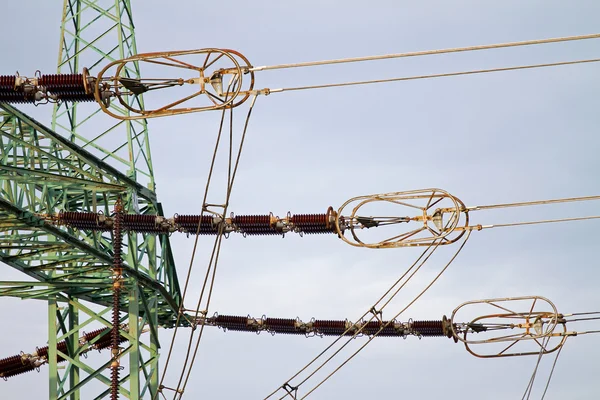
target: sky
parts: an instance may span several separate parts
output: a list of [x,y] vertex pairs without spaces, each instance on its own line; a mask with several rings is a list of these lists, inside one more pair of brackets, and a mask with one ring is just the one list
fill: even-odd
[[[600,87],[597,63],[571,66],[308,91],[276,93],[256,101],[229,209],[237,214],[323,213],[355,196],[429,188],[443,188],[471,206],[600,194],[597,94]],[[193,1],[132,2],[139,53],[212,47],[234,49],[245,55],[254,66],[394,53],[597,33],[600,3],[593,1],[414,2],[402,1],[304,1],[301,6],[287,2],[229,2],[222,8]],[[309,319],[355,319],[361,316],[416,258],[420,250],[403,248],[378,250],[351,247],[334,236],[232,237],[223,242],[210,313]],[[597,248],[599,221],[591,221],[492,229],[473,233],[461,254],[429,291],[398,318],[403,321],[439,319],[467,300],[536,295],[548,297],[562,313],[597,311],[600,300]],[[535,357],[477,359],[447,338],[377,338],[312,395],[311,399],[356,398],[374,395],[458,399],[466,396],[487,399],[521,398],[536,362]],[[207,328],[184,398],[265,398],[334,339],[228,332]],[[600,55],[600,39],[538,46],[256,73],[256,87],[275,88],[596,58]],[[158,196],[166,215],[199,213],[219,115],[209,112],[150,120],[149,125]],[[5,15],[18,15],[24,7],[39,16],[27,30],[20,18],[4,18],[1,29],[5,38],[0,43],[0,74],[53,72],[56,66],[62,2],[32,1],[4,4]],[[590,399],[600,391],[598,336],[586,335],[569,339],[560,355],[546,399]],[[44,303],[3,298],[0,316],[10,326],[1,332],[0,359],[46,343],[47,311]],[[490,224],[598,214],[598,202],[472,213],[473,223]],[[47,397],[47,368],[0,382],[2,398]],[[456,246],[440,250],[390,306],[388,317],[400,311],[451,257]],[[191,281],[188,308],[196,303],[211,239],[202,237]],[[171,240],[181,282],[188,267],[194,240],[174,235]],[[181,330],[165,385],[175,385],[190,331]],[[549,355],[543,361],[531,398],[540,398],[552,361]],[[49,125],[51,109],[21,108]],[[4,265],[3,280],[24,280],[23,276]],[[160,338],[165,355],[172,331],[163,329]],[[225,167],[221,158],[216,177],[223,183]],[[600,328],[592,323],[573,326],[578,330]],[[351,345],[355,349],[366,341],[358,337]],[[220,201],[218,188],[208,200]],[[109,352],[89,356],[104,360]]]

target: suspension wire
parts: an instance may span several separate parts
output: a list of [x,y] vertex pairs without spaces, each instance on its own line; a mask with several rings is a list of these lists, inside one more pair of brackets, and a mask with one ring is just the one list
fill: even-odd
[[563,344],[559,349],[554,360],[545,388],[543,393],[541,399],[542,400],[544,399],[551,380],[552,379],[554,370],[558,359],[564,346],[565,343],[566,345],[566,338],[564,343],[563,341]]
[[[204,295],[207,285],[208,279],[212,272],[213,279],[211,281],[211,286],[214,280],[214,271],[216,266],[212,263],[215,259],[215,255],[219,252],[222,238],[222,235],[218,235],[215,239],[209,262],[198,303],[200,303]],[[192,330],[189,336],[186,353],[181,372],[176,389],[174,392],[173,399],[177,399],[177,395],[180,391],[181,384],[184,378],[186,370],[187,370],[194,338],[196,327],[196,325],[192,325]],[[196,319],[199,313],[200,305],[198,304],[194,314]]]
[[565,322],[567,323],[572,322],[583,321],[596,320],[600,320],[600,317],[589,317],[587,318],[566,319]]
[[[214,241],[206,272],[197,305],[194,311],[194,321],[197,321],[200,313],[201,303],[204,296],[209,278],[212,271],[212,279],[210,280],[209,291],[211,291],[215,276],[218,256],[222,240],[222,233],[223,227],[221,226],[217,236]],[[194,324],[188,340],[186,354],[177,386],[177,388],[173,396],[174,400],[179,392],[180,393],[184,392],[179,390],[184,379],[186,370],[188,370],[188,365],[190,354],[193,344],[195,332],[198,325]],[[232,118],[233,109],[230,109],[229,115],[230,119],[230,136],[228,166],[228,177],[227,186],[229,189],[230,183],[230,177],[229,173],[232,160],[231,156],[233,143],[232,140]],[[199,231],[201,224],[203,213],[201,213],[196,235],[196,243],[199,236]],[[224,208],[223,213],[223,218],[225,217],[226,211]],[[194,248],[193,256],[197,252]],[[206,203],[203,203],[203,212]]]
[[420,298],[424,295],[446,270],[459,254],[464,247],[468,240],[472,231],[468,231],[468,232],[460,246],[453,256],[428,285],[412,300],[403,308],[386,324],[379,329],[377,333],[371,337],[366,342],[347,358],[334,370],[310,390],[301,399],[308,397],[311,394],[351,360],[373,340],[377,335],[380,332],[409,308]]
[[544,351],[550,340],[552,336],[548,336],[543,339],[540,345],[540,350],[534,370],[521,400],[529,399],[531,395],[533,388],[534,383],[538,370],[541,360],[544,354]]
[[[504,203],[490,205],[474,206],[465,207],[462,211],[469,212],[494,209],[510,208],[531,206],[555,204],[563,203],[576,202],[593,201],[600,200],[600,195],[596,195],[594,196],[589,196],[542,200],[524,202]],[[478,230],[502,227],[507,227],[525,225],[530,225],[585,220],[600,219],[600,215],[593,215],[593,216],[565,218],[520,222],[499,224],[479,225],[467,227],[472,229],[476,227]]]
[[[588,317],[580,318],[568,319],[569,317],[578,316],[592,315],[596,315],[600,314],[600,312],[579,312],[581,313],[562,314],[564,318],[566,324],[570,323],[571,322],[586,321],[593,320],[600,320],[600,316],[596,317]],[[589,334],[600,333],[600,330],[593,330],[589,331],[585,331],[577,332],[576,333],[577,336],[585,334]]]
[[[378,314],[380,315],[385,307],[420,269],[425,263],[437,248],[441,242],[438,242],[435,246],[431,245],[427,247],[433,248],[430,252],[417,267],[390,297],[377,311],[376,307],[379,302],[378,302],[367,311],[363,315],[358,321],[362,320],[366,315],[371,314],[373,315],[366,321],[368,323],[374,320]],[[346,341],[343,345],[324,361],[311,373],[299,383],[296,387],[299,387],[311,378],[343,350],[346,346],[350,344],[353,339],[360,334],[366,325],[363,325],[358,331],[349,338]],[[393,289],[394,285],[385,293],[389,293]],[[402,275],[406,276],[409,271]],[[384,326],[389,326],[389,323]]]
[[531,225],[551,223],[564,222],[575,221],[596,219],[600,219],[600,216],[590,216],[586,217],[578,217],[557,219],[533,221],[512,223],[499,224],[487,225],[481,225],[481,229],[488,229],[502,227],[506,227],[526,225]]
[[[455,52],[479,50],[506,47],[510,47],[575,40],[579,40],[595,38],[599,38],[600,34],[577,36],[500,44],[493,45],[475,46],[470,47],[396,54],[348,59],[321,61],[309,63],[285,64],[273,66],[260,67],[249,69],[253,71],[299,67],[365,61],[390,58],[395,58],[434,54],[450,53]],[[270,92],[276,92],[296,90],[313,89],[338,86],[344,86],[394,81],[420,79],[448,76],[463,75],[482,73],[554,66],[596,62],[600,61],[600,59],[589,59],[546,64],[529,65],[485,70],[467,71],[445,74],[428,75],[357,82],[351,82],[338,84],[320,85],[292,88],[276,89]],[[228,206],[234,179],[239,163],[243,143],[249,120],[256,97],[255,96],[250,107],[246,120],[233,174],[231,172],[231,141],[230,144],[230,162],[228,172],[228,184],[227,197],[223,213],[224,215]],[[208,291],[207,310],[212,293],[216,271],[216,266],[220,249],[222,235],[218,235],[211,257],[211,261],[215,256],[215,264],[212,270],[212,275]],[[204,214],[207,195],[214,167],[218,145],[221,137],[225,113],[225,109],[222,115],[217,142],[213,156],[204,196],[202,213]],[[181,317],[188,319],[181,311],[178,314],[174,332],[160,384],[164,381],[168,365],[173,349],[175,338]],[[197,234],[189,267],[182,298],[182,306],[186,295],[191,274],[191,270],[198,243],[198,236]],[[191,364],[186,377],[183,387],[185,388],[190,375],[194,360],[196,356],[206,319],[202,319],[201,327]],[[425,259],[408,279],[392,296],[385,304],[384,308],[391,300],[416,272],[423,264]],[[206,283],[211,270],[210,263],[201,293],[204,293]],[[406,272],[386,293],[376,304],[380,302],[406,274]],[[290,380],[294,378],[319,357],[322,353],[304,368],[295,375]],[[416,301],[424,292],[418,295],[402,312]],[[454,259],[466,242],[466,238],[458,251],[450,262]],[[348,359],[340,367],[330,374],[330,376],[350,360]],[[535,223],[556,222],[563,220],[555,220],[553,221],[544,221]],[[600,218],[600,216],[595,217],[577,218],[582,219]],[[185,370],[185,365],[179,382],[180,384]],[[434,280],[425,290],[427,290],[439,276],[439,274]],[[196,307],[196,315],[199,313],[200,307]],[[194,334],[193,330],[189,340],[191,341]],[[317,387],[329,378],[327,376]],[[201,295],[199,302],[200,306],[203,295]],[[442,272],[451,264],[449,263],[444,268]],[[497,227],[510,225],[494,225]],[[178,391],[182,396],[183,390]],[[198,232],[200,229],[200,221],[198,227]],[[370,311],[363,315],[364,318]],[[436,244],[434,250],[440,244]],[[432,251],[426,259],[434,252]],[[411,269],[417,264],[415,262]],[[332,346],[330,345],[325,351],[326,351]],[[230,131],[230,138],[233,136]],[[566,220],[576,220],[574,219],[563,219]],[[527,223],[517,223],[520,224],[529,224]],[[351,359],[356,353],[350,357]],[[595,331],[588,331],[591,333]]]
[[563,317],[567,317],[583,315],[589,315],[600,314],[600,312],[580,312],[578,313],[563,314],[562,313]]
[[[171,356],[173,352],[175,340],[179,329],[180,321],[182,316],[186,317],[182,309],[180,309],[177,316],[176,323],[174,327],[174,331],[167,356],[160,383],[161,387],[165,379]],[[225,116],[225,110],[223,110],[220,127],[211,162],[206,186],[203,200],[203,204],[205,204],[207,199],[208,191],[214,168],[217,152],[221,137],[224,118]],[[191,272],[198,242],[199,235],[196,235],[194,242],[192,254],[189,265],[181,301],[181,308],[183,308],[191,275]],[[200,222],[202,220],[202,216],[204,212],[204,207],[202,207],[201,216],[199,220]]]
[[269,89],[269,94],[290,91],[308,90],[317,89],[372,84],[414,80],[435,78],[455,76],[470,75],[487,73],[508,71],[549,67],[599,62],[600,59],[583,59],[578,60],[539,64],[534,64],[506,67],[455,72],[412,76],[372,80],[356,81],[315,85],[272,89]]
[[260,71],[280,69],[326,65],[369,61],[429,55],[472,51],[492,49],[533,45],[590,39],[600,38],[600,33],[593,34],[542,39],[494,44],[469,46],[465,47],[420,51],[404,53],[397,53],[381,55],[348,58],[296,63],[283,64],[250,68],[249,71]]
[[600,330],[590,330],[592,331],[587,331],[577,332],[577,336],[583,335],[586,334],[593,334],[600,333]]
[[[366,323],[370,322],[383,312],[386,307],[404,287],[425,263],[441,243],[441,240],[434,245],[433,243],[427,247],[417,260],[413,264],[368,311],[363,314],[359,321],[364,320],[362,319],[371,312],[372,316]],[[325,378],[309,391],[303,398],[307,397],[347,363],[367,345],[384,329],[423,295],[437,280],[453,261],[463,248],[470,235],[470,230],[458,250],[450,260],[432,281],[428,285],[423,291],[389,321],[381,326],[377,332],[369,338],[369,340]],[[296,389],[309,380],[321,369],[343,350],[356,336],[362,332],[366,324],[363,324],[352,336],[348,338],[344,344],[325,360],[297,385],[294,388]],[[343,335],[339,337],[316,357],[285,383],[280,388],[284,388],[289,385],[289,382],[296,377],[336,344],[350,328]],[[396,289],[383,305],[377,310],[378,305],[395,287]],[[396,287],[409,273],[416,266],[416,268],[401,285],[397,289]],[[277,393],[278,389],[266,397],[268,398]],[[291,394],[288,392],[281,397],[280,400]],[[423,261],[419,262],[423,257]]]
[[600,200],[600,195],[596,195],[594,196],[574,197],[568,198],[564,198],[544,200],[530,201],[526,202],[504,203],[490,205],[476,206],[466,207],[466,210],[471,211],[475,211],[489,209],[516,207],[538,205],[543,205],[561,203],[583,201],[587,201]]
[[[199,239],[199,232],[201,227],[201,223],[205,210],[205,205],[207,200],[218,151],[221,140],[226,113],[226,109],[223,109],[221,116],[218,132],[210,165],[204,193],[201,212],[193,247],[182,296],[180,309],[178,312],[173,334],[159,386],[163,386],[164,379],[165,379],[169,364],[174,348],[175,342],[182,317],[188,320],[193,327],[196,321],[190,321],[184,313],[184,303],[190,281],[192,269],[193,267]],[[233,82],[230,82],[227,92],[229,92]],[[154,400],[158,397],[155,394]],[[203,284],[206,285],[206,280]]]
[[[416,268],[420,268],[423,263],[429,259],[429,258],[439,245],[439,243],[435,246],[431,245],[426,248],[413,263],[397,280],[377,301],[374,306],[375,307],[393,290],[395,286],[399,284],[420,261],[421,264]],[[344,333],[337,338],[295,374],[287,380],[285,384],[279,387],[269,394],[265,399],[267,399],[275,395],[281,388],[285,388],[288,382],[294,379],[307,369],[321,357],[337,343],[343,339],[350,329],[346,329]],[[372,311],[368,310],[358,319],[362,319]],[[351,338],[355,338],[354,334]]]
[[[228,184],[225,203],[223,209],[224,216],[227,212],[235,179],[238,169],[249,122],[257,96],[253,96],[249,108],[245,121],[238,150],[235,161],[235,165],[231,173],[231,169],[233,138],[232,129],[233,131],[233,123],[231,119],[230,124],[230,146],[229,157],[230,164],[228,176]],[[200,329],[193,354],[183,385],[180,390],[178,385],[179,400],[182,397],[190,377],[194,362],[197,355],[200,343],[206,323],[206,318],[201,319]],[[223,225],[221,225],[221,231],[219,235],[218,244],[214,255],[215,259],[205,307],[204,312],[208,313],[208,310],[212,296],[222,240],[223,236],[222,233]],[[196,321],[200,309],[202,298],[201,296],[198,303],[195,315]],[[230,109],[230,115],[233,119],[233,109]],[[194,331],[192,332],[191,338]]]

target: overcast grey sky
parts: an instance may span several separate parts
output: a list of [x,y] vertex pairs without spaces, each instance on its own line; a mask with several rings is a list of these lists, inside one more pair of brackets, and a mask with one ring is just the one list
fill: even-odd
[[[600,194],[599,167],[598,64],[572,66],[333,89],[275,94],[257,99],[230,209],[237,214],[321,213],[359,195],[435,187],[446,189],[469,206]],[[218,47],[240,50],[255,66],[597,33],[600,3],[593,1],[429,1],[425,2],[385,1],[226,2],[221,5],[194,1],[132,2],[139,52]],[[232,237],[224,242],[210,313],[311,319],[356,319],[373,303],[419,254],[413,249],[370,250],[350,247],[335,237]],[[460,256],[428,293],[399,319],[439,319],[465,300],[541,294],[553,301],[561,312],[598,311],[600,300],[597,248],[598,221],[476,231]],[[532,358],[477,359],[448,339],[409,339],[378,338],[313,395],[314,399],[371,397],[520,399],[536,360]],[[185,398],[264,398],[334,339],[248,334],[207,329]],[[599,39],[522,48],[257,73],[257,86],[271,88],[594,58],[600,55]],[[149,121],[158,196],[167,215],[198,213],[219,116],[215,112]],[[0,65],[0,74],[52,73],[56,67],[62,1],[31,1],[4,3]],[[598,338],[590,335],[569,339],[560,357],[547,399],[591,399],[600,391]],[[46,343],[47,312],[43,302],[4,300],[0,315],[5,324],[0,340],[0,359]],[[598,203],[473,214],[474,222],[483,224],[598,214]],[[47,398],[47,367],[0,383],[2,398]],[[388,317],[398,312],[457,249],[450,248],[438,254],[391,307]],[[186,272],[193,240],[174,235],[172,241],[181,280]],[[210,238],[201,238],[201,252],[194,272],[189,308],[198,296]],[[188,333],[182,332],[166,384],[174,385]],[[547,357],[532,398],[539,398],[552,360]],[[49,125],[50,109],[23,107]],[[25,278],[5,267],[2,280]],[[164,354],[171,332],[161,331]],[[109,352],[89,356],[104,360]]]

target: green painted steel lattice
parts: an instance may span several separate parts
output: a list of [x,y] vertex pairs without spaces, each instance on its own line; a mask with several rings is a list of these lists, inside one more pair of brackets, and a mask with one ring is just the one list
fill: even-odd
[[[116,121],[103,114],[95,103],[63,104],[55,106],[51,126],[47,127],[11,106],[0,103],[0,261],[30,276],[32,281],[0,282],[0,295],[41,299],[48,302],[48,337],[49,399],[105,398],[110,394],[107,365],[111,362],[109,351],[93,357],[102,357],[103,365],[91,364],[79,355],[91,344],[78,345],[81,332],[111,326],[108,316],[112,307],[112,234],[59,227],[47,222],[43,217],[63,211],[78,211],[111,213],[118,198],[123,200],[126,212],[156,215],[163,215],[156,197],[146,120]],[[123,334],[128,340],[121,351],[126,370],[122,372],[120,393],[124,398],[137,399],[156,393],[158,382],[158,326],[173,326],[180,306],[180,291],[168,237],[131,233],[124,236],[124,253],[125,295],[121,298]],[[85,66],[92,74],[111,61],[136,54],[135,36],[129,0],[78,1],[65,0],[62,18],[58,73],[80,73]],[[134,79],[140,75],[136,64],[123,72]],[[55,344],[66,339],[67,353],[60,352]],[[58,368],[57,355],[65,360],[66,368]],[[127,110],[113,105],[111,111],[124,114]],[[144,107],[141,97],[133,100],[137,107]]]

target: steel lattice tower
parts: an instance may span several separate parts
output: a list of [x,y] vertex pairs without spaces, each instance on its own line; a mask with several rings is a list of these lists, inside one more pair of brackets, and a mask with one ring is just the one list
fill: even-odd
[[[118,121],[110,119],[100,112],[97,104],[60,104],[54,108],[51,129],[11,106],[0,102],[0,260],[34,278],[35,282],[0,282],[0,295],[40,299],[48,301],[48,333],[49,399],[105,398],[110,392],[107,367],[110,363],[110,351],[86,359],[79,356],[95,343],[82,343],[83,332],[111,326],[109,314],[112,309],[112,249],[111,234],[54,226],[45,222],[42,216],[66,211],[111,212],[120,197],[127,213],[162,215],[162,209],[156,198],[146,121]],[[121,336],[128,341],[122,344],[122,357],[125,370],[121,371],[120,392],[122,398],[139,399],[155,393],[158,385],[158,326],[173,326],[180,304],[180,292],[168,237],[130,233],[124,235],[123,264],[125,283],[120,305]],[[62,19],[58,68],[58,73],[80,73],[83,67],[89,68],[92,73],[111,61],[136,54],[136,47],[130,0],[65,0]],[[136,66],[123,72],[133,78],[140,76]],[[112,106],[113,112],[126,113],[124,109]],[[102,382],[100,392],[97,383],[82,389],[91,382]],[[59,370],[58,361],[65,361],[66,367]],[[66,340],[66,348],[56,344]],[[103,359],[99,368],[97,358]]]

